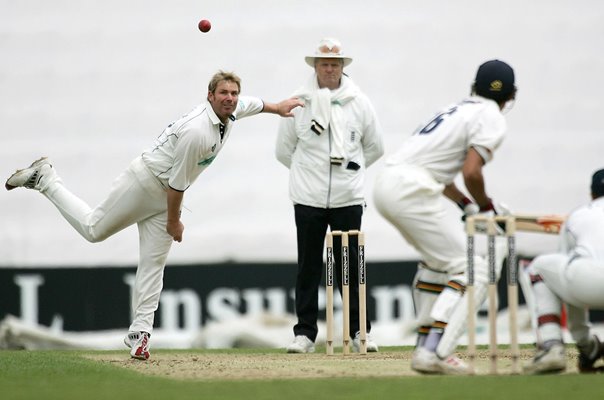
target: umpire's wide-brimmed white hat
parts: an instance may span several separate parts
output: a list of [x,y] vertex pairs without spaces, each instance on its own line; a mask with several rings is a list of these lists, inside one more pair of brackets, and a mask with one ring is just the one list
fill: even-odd
[[342,46],[339,40],[334,38],[323,38],[319,43],[313,55],[306,56],[305,60],[308,65],[314,68],[315,66],[315,59],[320,58],[325,58],[342,59],[345,66],[349,65],[353,59],[349,57],[345,56],[342,50]]

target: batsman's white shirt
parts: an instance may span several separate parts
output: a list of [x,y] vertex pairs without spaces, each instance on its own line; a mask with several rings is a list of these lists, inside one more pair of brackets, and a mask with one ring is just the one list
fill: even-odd
[[436,114],[429,122],[415,132],[403,145],[398,152],[386,160],[386,166],[412,165],[424,168],[437,182],[447,184],[451,183],[462,168],[468,148],[489,149],[488,153],[480,152],[485,161],[490,161],[490,156],[499,146],[503,140],[506,127],[506,122],[496,102],[482,97],[473,96],[457,104],[449,105]]
[[179,191],[184,191],[192,184],[202,171],[208,167],[218,154],[227,140],[235,120],[260,113],[263,109],[264,104],[261,99],[247,96],[240,96],[236,109],[224,127],[224,133],[220,133],[220,120],[208,102],[202,103],[188,113],[169,125],[156,140],[154,146],[142,154],[142,158],[145,164],[164,186]]
[[451,183],[462,168],[468,150],[474,146],[488,162],[505,137],[506,121],[495,101],[477,96],[471,96],[456,104],[450,105],[442,109],[430,120],[407,139],[396,153],[386,159],[384,168],[378,173],[374,187],[374,201],[380,213],[396,227],[410,244],[421,254],[423,261],[435,270],[448,273],[462,273],[466,266],[465,236],[462,224],[451,226],[445,222],[444,214],[445,210],[442,193],[445,185]]

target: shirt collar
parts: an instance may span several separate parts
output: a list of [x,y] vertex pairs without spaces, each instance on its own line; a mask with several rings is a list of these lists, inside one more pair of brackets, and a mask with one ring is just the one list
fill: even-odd
[[[207,101],[207,106],[206,106],[209,117],[213,124],[216,125],[222,123],[220,119],[215,113],[209,101]],[[230,121],[235,121],[236,119],[235,113],[228,117]],[[228,125],[228,123],[224,125]]]
[[220,124],[221,122],[219,118],[215,113],[210,103],[208,101],[207,103],[207,107],[206,107],[208,115],[213,124],[216,125]]

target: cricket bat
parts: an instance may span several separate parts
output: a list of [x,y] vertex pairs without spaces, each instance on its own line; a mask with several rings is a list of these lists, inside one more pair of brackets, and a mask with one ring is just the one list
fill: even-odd
[[514,214],[516,225],[516,229],[519,231],[544,233],[549,234],[556,234],[560,233],[561,227],[566,219],[566,215],[552,214],[544,214],[540,215],[532,214]]

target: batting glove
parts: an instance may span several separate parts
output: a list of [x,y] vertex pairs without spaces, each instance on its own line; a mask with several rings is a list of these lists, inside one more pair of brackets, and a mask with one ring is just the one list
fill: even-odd
[[480,209],[478,205],[470,200],[469,198],[465,197],[460,201],[460,202],[456,203],[461,210],[463,211],[462,220],[463,221],[465,221],[468,216],[477,215],[480,211]]
[[507,216],[512,214],[510,208],[503,203],[494,203],[490,198],[487,205],[480,207],[479,212],[482,213],[491,213],[494,215]]
[[[486,206],[480,207],[479,213],[489,216],[499,215],[500,216],[507,216],[512,214],[510,208],[506,205],[502,203],[495,203],[489,198],[489,202]],[[504,221],[497,221],[497,228],[498,234],[503,234],[504,230],[505,232],[506,225]]]

